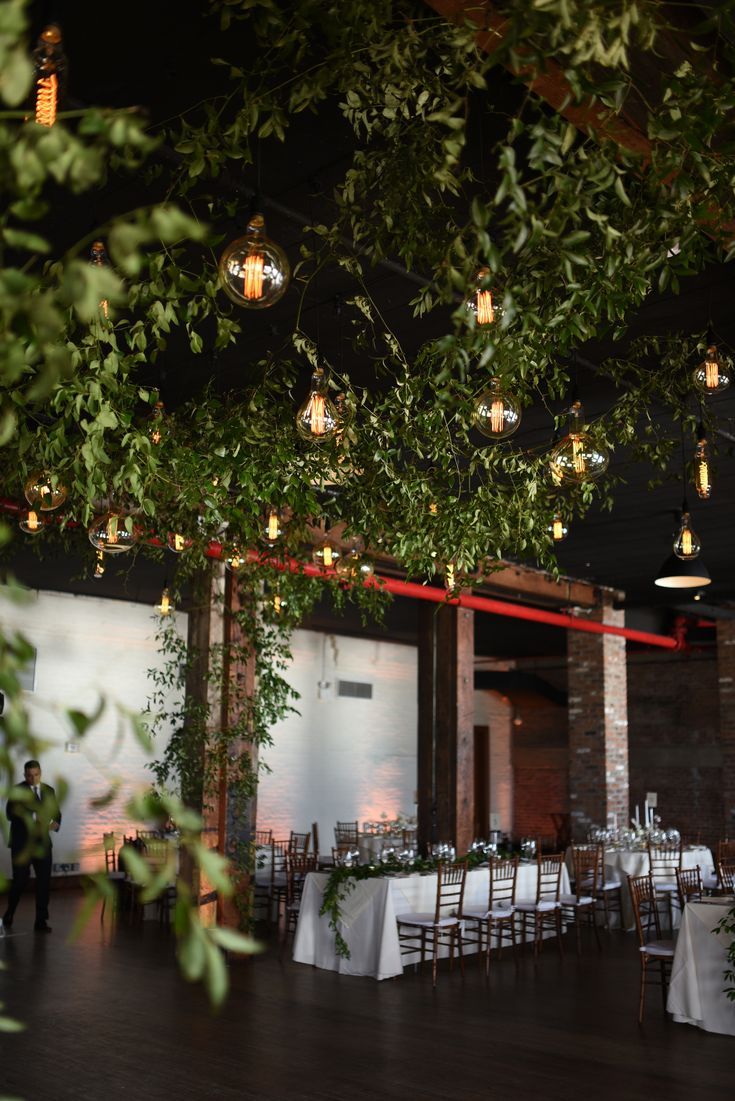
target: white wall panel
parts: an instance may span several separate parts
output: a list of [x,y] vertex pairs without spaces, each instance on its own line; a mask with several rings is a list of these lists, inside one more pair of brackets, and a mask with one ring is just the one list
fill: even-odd
[[[60,593],[42,592],[32,594],[28,605],[18,606],[3,600],[0,609],[4,629],[19,629],[37,649],[35,692],[26,694],[33,732],[47,743],[40,755],[44,781],[57,787],[60,776],[69,784],[69,795],[63,807],[62,829],[53,838],[55,863],[80,862],[82,872],[98,868],[102,832],[112,830],[120,837],[129,827],[123,809],[130,796],[151,786],[153,778],[147,766],[149,759],[115,705],[142,714],[152,689],[147,670],[163,665],[155,646],[156,617],[152,608],[134,603]],[[65,743],[77,737],[61,713],[64,707],[94,711],[101,697],[108,701],[102,716],[80,742],[79,753],[65,753]],[[112,803],[96,808],[92,801],[103,796],[117,780],[121,785]],[[7,875],[10,865],[7,848],[1,846],[0,866]],[[178,630],[186,637],[186,615],[177,613]],[[17,761],[17,779],[22,779],[22,760]],[[160,755],[163,745],[156,745],[153,757]]]
[[[276,837],[287,837],[291,829],[308,830],[315,819],[319,824],[321,850],[328,853],[333,842],[333,827],[336,820],[374,820],[384,812],[390,817],[415,813],[417,718],[417,649],[411,646],[297,630],[292,639],[293,664],[285,676],[302,697],[295,705],[301,714],[287,717],[272,730],[274,744],[262,753],[271,770],[262,777],[258,797],[258,826],[273,829]],[[337,680],[373,683],[372,700],[337,697]],[[318,682],[330,684],[320,693]]]

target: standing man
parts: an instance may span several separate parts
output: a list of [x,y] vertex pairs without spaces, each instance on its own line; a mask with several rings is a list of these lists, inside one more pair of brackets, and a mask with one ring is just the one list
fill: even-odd
[[47,924],[52,860],[52,847],[50,831],[57,832],[60,826],[61,814],[54,788],[41,783],[41,768],[38,760],[29,760],[24,767],[24,781],[14,787],[7,804],[6,813],[10,826],[10,843],[13,878],[3,922],[6,927],[12,927],[16,908],[33,866],[36,879],[36,907],[35,932],[50,933],[52,928]]

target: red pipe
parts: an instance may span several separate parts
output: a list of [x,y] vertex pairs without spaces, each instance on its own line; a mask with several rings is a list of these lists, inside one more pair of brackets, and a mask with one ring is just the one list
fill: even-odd
[[[455,597],[449,596],[446,590],[388,577],[377,576],[363,581],[365,587],[377,588],[404,597],[463,607],[495,615],[600,635],[610,635],[645,645],[672,650],[681,649],[684,644],[680,630],[677,638],[597,622],[565,614],[471,594],[461,594]],[[249,562],[258,561],[283,571],[299,572],[308,576],[330,578],[335,576],[335,571],[312,564],[300,562],[292,558],[275,558],[250,549],[243,557]],[[206,553],[209,557],[221,559],[223,555],[222,543],[211,541]],[[19,512],[22,506],[7,499],[0,499],[0,507],[10,512]],[[160,539],[154,542],[160,546]]]

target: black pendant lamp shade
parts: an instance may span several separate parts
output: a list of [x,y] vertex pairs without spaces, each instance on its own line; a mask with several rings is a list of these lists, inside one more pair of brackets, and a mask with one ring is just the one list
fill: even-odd
[[699,588],[711,584],[711,578],[707,568],[700,558],[689,560],[683,560],[672,554],[665,561],[659,570],[655,580],[657,586],[676,589],[693,588]]

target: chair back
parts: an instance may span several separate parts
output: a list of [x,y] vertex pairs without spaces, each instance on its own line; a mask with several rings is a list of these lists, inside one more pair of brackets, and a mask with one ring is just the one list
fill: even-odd
[[584,896],[589,896],[598,887],[602,885],[600,877],[604,874],[601,868],[601,859],[604,859],[604,852],[597,843],[572,845],[573,872],[574,876],[574,888],[577,900]]
[[717,863],[724,862],[729,863],[735,861],[735,841],[725,839],[718,842],[717,851]]
[[680,840],[675,842],[663,842],[659,844],[652,844],[649,840],[648,847],[650,874],[655,884],[663,882],[671,883],[675,881],[676,869],[682,869],[682,844]]
[[136,838],[145,842],[152,840],[163,840],[165,836],[162,830],[136,830]]
[[271,861],[270,874],[271,888],[284,885],[286,880],[287,872],[287,859],[290,852],[290,840],[274,840],[271,841]]
[[718,864],[718,879],[721,888],[728,893],[732,893],[734,889],[735,869],[735,860],[731,861],[723,861]]
[[272,829],[256,829],[254,832],[254,844],[259,845],[266,846],[271,844],[273,840],[273,836]]
[[304,854],[308,851],[310,842],[311,832],[301,833],[291,831],[289,842],[289,851],[293,854]]
[[312,844],[312,848],[316,863],[318,864],[319,852],[319,832],[318,821],[313,821],[311,830]]
[[338,821],[334,827],[335,843],[337,848],[342,849],[346,847],[356,848],[358,844],[358,821]]
[[287,856],[286,867],[286,905],[292,907],[300,901],[304,886],[306,875],[311,872],[316,870],[316,863],[314,855],[309,853],[292,853]]
[[696,901],[702,899],[702,884],[699,864],[694,868],[682,869],[676,868],[676,878],[680,905],[682,909],[687,901]]
[[113,831],[109,833],[103,833],[103,846],[105,861],[105,867],[106,873],[117,872],[117,862],[115,848],[115,835]]
[[649,874],[641,876],[627,876],[632,907],[640,946],[644,946],[650,938],[649,935],[652,925],[655,935],[653,939],[659,940],[661,936],[661,930],[657,902],[658,901],[653,877]]
[[543,901],[559,902],[562,870],[564,859],[564,853],[543,855],[539,853],[538,858],[537,883],[537,890],[536,903]]
[[437,870],[437,889],[435,913],[435,924],[443,919],[456,916],[462,912],[468,866],[466,861],[455,863],[439,863]]
[[489,887],[488,910],[509,908],[513,906],[515,902],[518,864],[520,860],[516,857],[511,859],[490,861],[489,876]]

